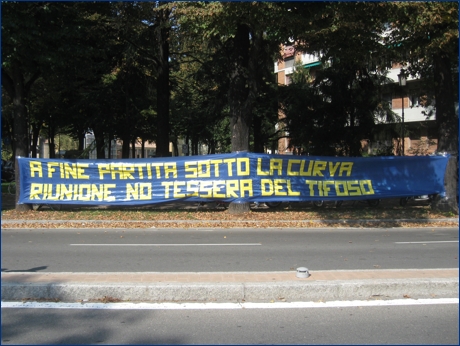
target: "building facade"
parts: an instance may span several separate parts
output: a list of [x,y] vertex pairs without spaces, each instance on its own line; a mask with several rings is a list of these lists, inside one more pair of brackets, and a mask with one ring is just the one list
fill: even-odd
[[[422,92],[420,80],[411,77],[407,77],[405,86],[400,86],[398,75],[401,73],[403,67],[398,64],[393,64],[387,75],[388,79],[394,82],[387,85],[387,92],[382,96],[389,104],[392,111],[398,115],[400,119],[399,123],[376,125],[378,133],[372,140],[364,138],[361,142],[364,155],[377,155],[383,152],[388,152],[391,147],[394,155],[425,155],[434,153],[437,147],[435,124],[435,114],[428,118],[426,114],[432,110],[423,106],[424,93]],[[314,79],[317,71],[323,67],[319,56],[297,52],[296,53],[293,46],[285,46],[283,50],[283,59],[274,63],[274,70],[279,85],[289,85],[296,66],[301,66],[309,69],[310,76]],[[288,133],[278,141],[278,154],[294,154],[296,149],[289,146],[289,135]],[[401,135],[397,138],[390,138],[384,128],[389,126],[394,126]],[[278,117],[283,118],[284,116],[281,112]],[[456,106],[458,112],[458,102]]]

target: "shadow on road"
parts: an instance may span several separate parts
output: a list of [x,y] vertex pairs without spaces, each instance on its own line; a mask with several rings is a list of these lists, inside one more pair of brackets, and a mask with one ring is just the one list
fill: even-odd
[[7,268],[3,268],[2,267],[1,272],[37,272],[43,270],[45,270],[49,267],[47,266],[42,266],[38,267],[34,267],[29,269],[23,270],[10,270]]

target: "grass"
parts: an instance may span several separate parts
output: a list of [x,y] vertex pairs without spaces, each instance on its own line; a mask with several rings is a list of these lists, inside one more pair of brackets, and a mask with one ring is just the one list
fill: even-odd
[[8,187],[10,184],[10,182],[2,182],[1,184],[2,188],[1,189],[2,193],[8,194],[9,193],[8,188]]

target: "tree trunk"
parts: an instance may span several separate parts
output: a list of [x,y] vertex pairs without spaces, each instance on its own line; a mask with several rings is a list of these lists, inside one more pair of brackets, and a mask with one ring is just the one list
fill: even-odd
[[36,158],[37,158],[37,149],[41,125],[34,123],[32,129],[32,140],[31,157]]
[[122,159],[129,158],[130,152],[130,143],[129,138],[122,138]]
[[208,146],[208,154],[215,154],[216,152],[216,141],[214,140],[210,140]]
[[[27,111],[25,106],[25,102],[27,95],[27,91],[31,88],[26,85],[24,80],[24,76],[19,63],[20,62],[14,61],[12,65],[11,76],[9,75],[2,69],[3,74],[2,83],[6,90],[9,94],[13,102],[13,130],[12,141],[13,155],[15,162],[16,201],[15,210],[20,211],[25,211],[33,209],[30,204],[18,204],[20,192],[19,169],[17,159],[17,157],[28,157],[28,151],[29,139],[28,132]],[[27,83],[32,83],[36,78],[31,80]]]
[[143,139],[141,139],[141,158],[145,158],[145,140]]
[[169,105],[170,97],[169,74],[169,32],[170,30],[168,26],[170,10],[164,9],[159,11],[158,19],[158,26],[156,29],[156,36],[159,50],[158,59],[157,95],[157,129],[156,152],[157,157],[169,157]]
[[55,158],[56,156],[55,150],[56,148],[54,138],[55,133],[53,129],[51,124],[49,124],[49,139],[48,137],[49,143],[49,158]]
[[[94,129],[94,133],[96,144],[96,151],[97,159],[104,159],[105,157],[105,136],[104,132],[100,130]],[[109,151],[110,153],[110,148]]]
[[[232,152],[249,151],[249,131],[252,119],[252,103],[250,99],[249,76],[250,31],[248,26],[239,23],[234,41],[234,54],[232,59],[233,67],[230,79],[229,94],[228,92],[231,119],[230,123],[231,129],[231,146]],[[250,211],[249,201],[237,201],[229,203],[229,213],[241,214]]]
[[175,157],[179,156],[179,150],[177,140],[177,138],[174,138],[174,140],[172,142],[174,154]]
[[107,140],[107,144],[108,150],[107,148],[108,153],[107,154],[107,158],[113,158],[112,155],[112,141],[111,139],[112,137],[109,133]]
[[187,150],[186,156],[190,156],[191,154],[191,149],[189,141],[189,135],[187,134],[186,136],[185,143],[188,147],[188,152]]
[[136,146],[135,148],[136,142],[136,138],[133,138],[131,142],[132,147],[131,148],[131,156],[132,158],[136,158]]
[[252,110],[250,101],[248,103],[249,93],[248,69],[249,63],[249,48],[250,44],[249,39],[250,34],[249,29],[246,25],[240,24],[237,29],[234,45],[233,69],[230,82],[229,94],[229,102],[231,118],[231,144],[232,152],[245,151],[249,151],[249,130],[251,123]]
[[191,140],[191,147],[192,155],[198,155],[198,140],[193,138]]
[[437,198],[432,202],[432,207],[437,210],[452,212],[458,215],[458,117],[455,111],[454,102],[454,93],[451,66],[449,58],[437,53],[434,57],[434,76],[436,108],[436,121],[438,129],[438,143],[437,152],[442,153],[444,152],[452,155],[448,163],[446,170],[444,183],[446,192],[445,198]]
[[80,151],[82,151],[86,148],[84,147],[85,145],[86,132],[85,130],[81,130],[80,132],[79,130],[78,141],[78,150]]
[[229,203],[229,207],[228,212],[232,214],[242,214],[250,212],[250,203],[248,202],[236,201]]

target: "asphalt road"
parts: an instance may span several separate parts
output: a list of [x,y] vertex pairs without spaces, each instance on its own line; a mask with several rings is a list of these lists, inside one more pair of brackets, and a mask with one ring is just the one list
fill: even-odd
[[184,230],[160,229],[12,229],[2,229],[2,271],[87,272],[186,272],[193,271],[214,272],[237,271],[289,271],[301,266],[314,270],[394,269],[458,268],[458,228],[384,229],[347,229],[188,229]]
[[2,309],[2,345],[17,344],[211,344],[408,344],[451,344],[458,345],[459,322],[458,313],[458,304],[441,305],[362,307],[345,307],[280,309],[190,310],[82,310],[60,309]]

